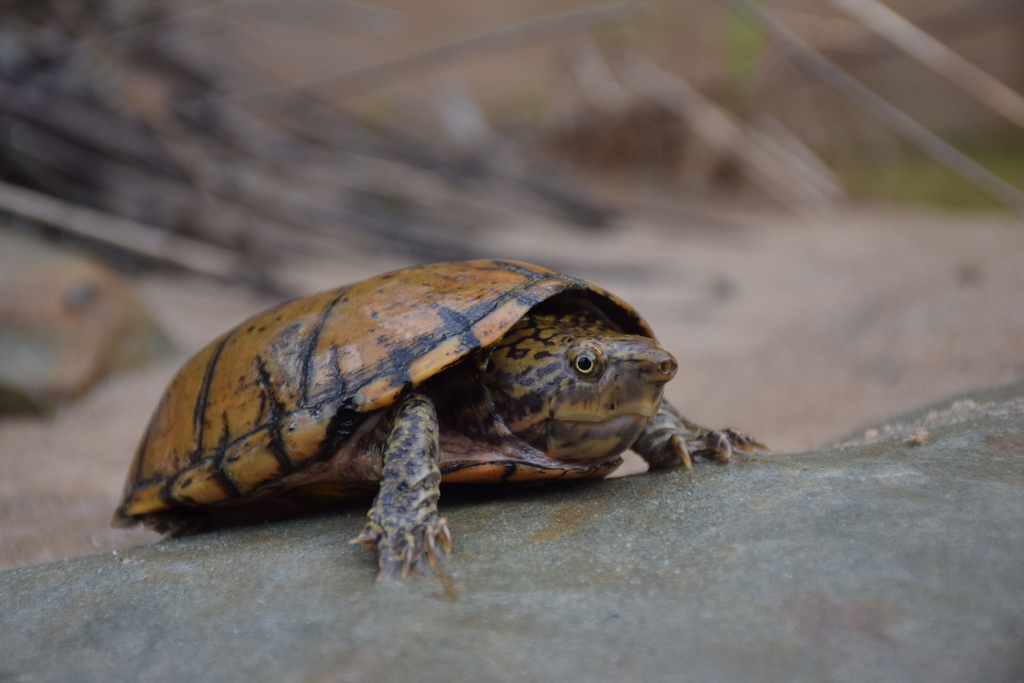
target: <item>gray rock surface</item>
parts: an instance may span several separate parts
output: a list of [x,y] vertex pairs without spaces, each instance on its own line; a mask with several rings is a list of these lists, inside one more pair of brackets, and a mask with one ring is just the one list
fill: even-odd
[[108,554],[0,572],[0,681],[680,681],[1024,681],[1024,383],[941,404],[867,431],[865,438],[826,450],[755,459],[572,486],[444,493],[441,501],[455,536],[454,552],[438,569],[402,583],[375,584],[372,553],[346,542],[360,531],[364,509],[204,534]]

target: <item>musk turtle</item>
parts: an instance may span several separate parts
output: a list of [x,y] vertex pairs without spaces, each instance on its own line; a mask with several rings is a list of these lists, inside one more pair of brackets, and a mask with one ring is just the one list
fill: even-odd
[[691,454],[728,460],[733,449],[765,449],[759,442],[734,430],[707,430],[684,419],[662,396],[664,385],[678,372],[675,358],[659,346],[650,327],[628,304],[600,288],[537,266],[502,260],[425,265],[382,274],[366,281],[284,303],[248,320],[209,344],[182,367],[167,388],[138,447],[113,524],[127,527],[139,521],[161,532],[178,533],[272,509],[301,510],[315,504],[376,492],[364,530],[354,541],[377,551],[381,577],[394,573],[405,576],[424,554],[432,564],[440,544],[450,550],[450,532],[437,507],[441,482],[511,482],[605,476],[621,462],[620,454],[631,446],[655,469],[691,464]]

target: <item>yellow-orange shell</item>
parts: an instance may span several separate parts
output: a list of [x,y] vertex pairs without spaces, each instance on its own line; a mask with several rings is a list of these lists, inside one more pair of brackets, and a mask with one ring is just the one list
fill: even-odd
[[[601,310],[623,330],[654,337],[649,327],[625,301],[584,282],[530,264],[496,261],[432,264],[386,273],[367,280],[285,303],[247,320],[200,351],[183,366],[167,388],[142,439],[128,475],[123,502],[115,514],[115,524],[131,523],[133,519],[179,506],[215,505],[255,497],[272,483],[332,457],[370,413],[393,404],[401,395],[441,372],[472,351],[495,342],[534,305],[558,295],[578,297]],[[500,479],[503,469],[482,465],[476,474],[463,468],[451,477],[460,481]]]

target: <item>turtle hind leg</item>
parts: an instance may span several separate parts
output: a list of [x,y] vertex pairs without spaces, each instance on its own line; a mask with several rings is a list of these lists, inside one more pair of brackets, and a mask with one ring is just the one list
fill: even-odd
[[446,552],[450,551],[451,537],[447,522],[437,511],[441,477],[439,465],[438,426],[435,410],[429,398],[420,394],[410,394],[392,408],[390,425],[381,447],[381,475],[380,488],[368,514],[367,523],[359,536],[351,541],[377,551],[380,570],[377,580],[399,573],[404,578],[423,554],[433,565],[440,542]]
[[716,459],[726,462],[730,460],[734,451],[739,450],[749,453],[760,451],[771,454],[770,449],[758,440],[734,429],[712,430],[697,425],[682,417],[668,401],[663,399],[656,414],[638,438],[633,447],[649,464],[652,469],[661,469],[673,467],[683,464],[689,470],[691,466],[691,456],[702,459]]

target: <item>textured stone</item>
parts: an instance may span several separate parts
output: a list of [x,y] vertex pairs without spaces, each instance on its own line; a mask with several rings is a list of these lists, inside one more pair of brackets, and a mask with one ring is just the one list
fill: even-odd
[[54,410],[58,405],[79,397],[111,372],[136,367],[171,352],[171,342],[132,293],[129,283],[115,272],[87,258],[10,234],[2,236],[0,252],[0,418],[6,414],[43,413]]
[[441,501],[456,540],[452,557],[410,581],[376,585],[373,553],[346,543],[361,530],[364,509],[164,541],[128,551],[0,572],[0,680],[63,681],[659,681],[1021,681],[1024,669],[1024,383],[926,409],[874,428],[867,438],[825,450],[568,486],[445,492]]

